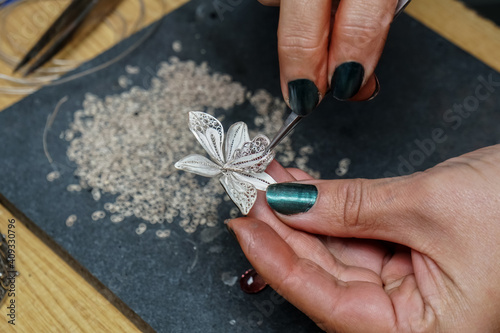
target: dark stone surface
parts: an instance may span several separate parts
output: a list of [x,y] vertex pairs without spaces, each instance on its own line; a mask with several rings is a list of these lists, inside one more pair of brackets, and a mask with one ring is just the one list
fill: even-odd
[[500,25],[500,3],[496,0],[485,1],[483,0],[462,0],[470,9],[475,10],[478,14],[482,16],[486,19],[492,20],[495,24]]
[[[61,86],[47,87],[0,113],[0,192],[62,246],[159,332],[308,332],[319,331],[311,321],[288,303],[275,304],[271,289],[256,295],[247,295],[239,290],[238,283],[231,287],[222,283],[221,274],[228,271],[238,275],[250,267],[235,241],[220,224],[220,233],[210,244],[201,241],[205,228],[189,236],[173,224],[172,236],[166,240],[156,239],[153,226],[139,238],[134,231],[139,221],[130,217],[121,223],[82,221],[69,229],[63,224],[68,215],[77,214],[81,219],[102,207],[105,197],[97,204],[86,190],[68,195],[65,187],[75,181],[71,179],[74,166],[66,158],[67,143],[57,137],[72,120],[74,111],[80,109],[85,93],[91,92],[101,97],[122,91],[116,83],[128,63],[142,68],[137,84],[147,84],[151,78],[145,69],[152,68],[172,55],[171,47],[173,40],[180,40],[184,46],[179,58],[207,61],[214,70],[227,73],[253,91],[263,88],[280,97],[276,42],[277,10],[264,7],[252,1],[244,2],[219,17],[209,3],[194,1],[166,17],[159,31],[133,54],[105,70]],[[468,118],[446,113],[453,105],[478,101],[475,96],[481,77],[500,82],[500,75],[403,14],[394,25],[377,72],[381,81],[382,91],[374,101],[363,103],[335,103],[329,95],[316,111],[301,124],[293,135],[297,147],[310,143],[316,149],[308,164],[327,178],[336,178],[335,170],[340,159],[348,156],[352,161],[347,177],[374,178],[426,169],[448,158],[500,141],[500,86],[494,87],[489,97],[479,102]],[[42,136],[47,117],[61,98],[67,94],[70,98],[61,110],[48,136],[50,151],[55,160],[67,165],[60,180],[50,183],[44,178],[52,169],[43,153]],[[441,129],[446,138],[425,156],[415,142],[430,140],[435,129]],[[99,63],[114,56],[140,36],[133,37],[96,59]],[[214,245],[221,251],[213,253]],[[190,269],[196,257],[197,265]]]

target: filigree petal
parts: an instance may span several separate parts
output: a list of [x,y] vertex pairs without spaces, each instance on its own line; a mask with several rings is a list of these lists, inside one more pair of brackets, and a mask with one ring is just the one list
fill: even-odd
[[267,187],[271,184],[277,183],[276,182],[271,176],[264,172],[260,173],[239,173],[233,172],[234,177],[243,182],[246,182],[252,184],[257,190],[266,191]]
[[237,122],[230,127],[227,133],[225,145],[225,155],[226,161],[231,160],[234,154],[237,149],[241,149],[244,143],[251,141],[248,133],[248,129],[247,125],[243,122]]
[[216,164],[205,157],[197,154],[193,154],[185,157],[176,163],[175,166],[178,169],[197,174],[202,176],[209,177],[215,177],[221,173],[221,167]]
[[247,172],[259,173],[264,172],[268,165],[273,159],[275,155],[273,151],[266,151],[266,148],[270,145],[270,141],[265,135],[257,135],[252,141],[244,143],[244,145],[234,153],[234,158],[227,163],[226,167],[229,169],[246,171]]
[[224,131],[220,122],[214,117],[206,113],[197,111],[191,111],[189,114],[189,128],[202,146],[212,158],[215,161],[222,165],[225,161],[222,148],[224,140]]
[[236,205],[244,215],[247,215],[254,204],[256,200],[257,196],[257,191],[255,187],[251,184],[247,182],[243,182],[237,179],[233,174],[229,173],[224,175],[220,179],[220,181],[229,196]]

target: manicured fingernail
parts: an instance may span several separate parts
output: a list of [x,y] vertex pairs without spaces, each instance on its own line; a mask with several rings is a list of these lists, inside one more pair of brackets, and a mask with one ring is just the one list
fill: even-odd
[[230,219],[226,219],[224,222],[225,225],[229,233],[237,240],[237,238],[233,230],[230,228],[229,223],[232,220]]
[[374,99],[379,93],[381,88],[380,89],[380,84],[379,80],[377,76],[375,76],[376,84],[375,90],[374,91],[370,98],[367,99],[367,101],[370,101]]
[[266,193],[267,202],[272,209],[281,214],[289,215],[306,212],[310,210],[317,200],[318,192],[316,186],[307,184],[289,183],[282,183],[280,184],[273,184],[268,187]]
[[342,64],[337,67],[332,78],[331,84],[331,88],[333,92],[333,96],[337,99],[342,100],[347,100],[355,96],[359,91],[361,87],[364,77],[365,72],[363,67],[360,63],[354,62],[347,62]]
[[289,97],[289,103],[292,111],[298,115],[303,116],[307,115],[316,107],[319,102],[319,92],[315,84],[311,81],[307,79],[297,79],[288,83]]

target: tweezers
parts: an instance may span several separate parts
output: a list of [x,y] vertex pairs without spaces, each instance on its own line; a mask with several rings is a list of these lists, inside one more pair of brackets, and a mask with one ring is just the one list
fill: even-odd
[[14,73],[18,71],[27,64],[32,62],[23,75],[26,76],[32,73],[42,66],[66,46],[77,31],[82,33],[85,36],[101,23],[103,18],[110,14],[122,0],[73,0],[63,12],[56,20],[46,31],[38,41],[28,52],[15,68]]
[[[285,137],[291,133],[291,132],[304,117],[303,115],[299,115],[293,112],[293,109],[289,116],[285,119],[284,123],[281,128],[275,136],[268,147],[267,146],[266,151],[270,151],[274,149]],[[396,10],[394,17],[396,18],[405,8],[409,4],[411,0],[399,0],[397,5]]]

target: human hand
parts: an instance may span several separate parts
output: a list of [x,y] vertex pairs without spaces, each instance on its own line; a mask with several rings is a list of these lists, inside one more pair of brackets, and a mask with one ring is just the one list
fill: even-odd
[[495,145],[452,159],[424,172],[402,177],[372,180],[314,180],[302,171],[294,169],[285,170],[275,161],[266,170],[279,182],[297,181],[314,186],[273,185],[267,189],[267,202],[262,192],[249,216],[230,221],[228,225],[234,232],[245,254],[253,266],[269,285],[312,319],[325,331],[337,332],[500,332],[500,145]]
[[342,100],[366,100],[378,93],[379,85],[374,71],[381,55],[389,29],[396,10],[397,0],[377,0],[373,1],[357,0],[318,0],[314,1],[296,0],[258,0],[264,5],[281,6],[278,33],[278,48],[283,96],[293,110],[299,114],[308,114],[318,103],[330,87],[335,98]]

